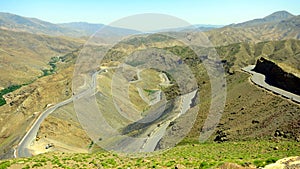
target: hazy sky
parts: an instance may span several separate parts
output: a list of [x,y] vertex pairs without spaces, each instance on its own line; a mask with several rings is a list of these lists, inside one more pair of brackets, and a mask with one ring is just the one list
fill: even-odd
[[300,0],[180,0],[126,0],[109,0],[105,1],[97,0],[0,0],[0,12],[7,12],[28,17],[33,17],[55,23],[82,21],[94,23],[101,23],[108,24],[123,17],[129,16],[134,14],[147,13],[158,13],[167,14],[178,17],[192,24],[216,24],[223,25],[241,22],[256,18],[260,18],[280,10],[286,10],[293,14],[298,15],[300,14]]

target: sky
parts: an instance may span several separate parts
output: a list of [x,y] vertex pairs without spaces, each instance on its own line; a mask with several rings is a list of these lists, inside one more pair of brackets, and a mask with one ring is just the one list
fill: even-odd
[[126,0],[109,0],[105,1],[99,0],[0,0],[0,12],[6,12],[28,17],[32,17],[54,23],[79,22],[79,21],[84,22],[109,24],[124,17],[137,14],[150,13],[158,13],[171,15],[184,20],[192,24],[201,24],[224,25],[234,23],[238,23],[257,18],[261,18],[277,11],[285,10],[295,15],[300,15],[300,0],[180,0]]

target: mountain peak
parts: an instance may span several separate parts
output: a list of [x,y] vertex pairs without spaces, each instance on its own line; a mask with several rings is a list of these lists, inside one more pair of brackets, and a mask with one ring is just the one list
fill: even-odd
[[288,19],[293,17],[295,16],[286,11],[277,11],[263,18],[255,19],[241,23],[233,25],[235,27],[245,27],[254,26],[262,24],[270,23],[275,22],[280,22],[280,21]]
[[290,13],[286,11],[278,11],[276,12],[275,12],[263,18],[264,20],[270,22],[274,21],[278,21],[290,18],[294,16],[295,15],[293,15]]

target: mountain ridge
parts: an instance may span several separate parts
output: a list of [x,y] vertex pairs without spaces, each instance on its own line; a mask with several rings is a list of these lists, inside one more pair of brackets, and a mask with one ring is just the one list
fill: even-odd
[[84,22],[76,22],[57,24],[41,20],[36,18],[32,18],[20,16],[15,14],[0,12],[0,28],[3,29],[18,32],[26,32],[34,34],[42,34],[52,36],[66,36],[78,38],[83,37],[90,36],[96,32],[96,31],[105,26],[107,32],[111,31],[116,32],[121,35],[126,35],[137,31],[134,30],[123,28],[107,26],[103,24],[95,24]]
[[100,24],[84,22],[71,22],[67,23],[64,23],[58,24],[59,26],[69,29],[75,30],[79,32],[81,32],[86,35],[91,35],[93,34],[100,29],[105,26],[104,24]]
[[293,17],[296,16],[286,11],[278,11],[276,12],[275,12],[262,18],[253,19],[248,21],[236,24],[229,25],[229,26],[238,27],[245,27],[254,26],[262,24],[270,23],[275,22],[280,22],[280,21],[288,19]]
[[[55,24],[48,22],[35,18],[30,18],[17,15],[9,13],[4,13],[0,12],[0,28],[19,32],[26,32],[36,34],[56,35],[58,36],[69,35],[71,30],[63,28]],[[74,33],[76,32],[71,32]]]
[[[0,12],[0,28],[3,29],[19,32],[27,32],[35,34],[44,34],[52,36],[67,36],[80,38],[81,37],[87,37],[93,35],[95,32],[104,27],[108,30],[108,32],[112,31],[119,35],[126,35],[139,32],[134,30],[115,27],[111,27],[100,23],[76,22],[64,23],[56,24],[35,18],[25,17],[9,13]],[[220,25],[194,24],[192,27],[197,29],[197,31],[202,31],[207,32],[216,31],[220,32],[225,29],[232,28],[236,28],[259,29],[257,30],[265,29],[273,33],[285,35],[289,35],[291,31],[286,32],[286,27],[290,25],[293,30],[300,23],[300,19],[296,17],[300,17],[292,14],[286,11],[278,11],[262,18],[255,19],[248,21],[236,24],[231,24],[226,26]],[[174,28],[173,31],[187,31],[191,29],[178,28]],[[300,38],[300,35],[294,33],[293,37]],[[262,37],[259,35],[252,35],[258,38]],[[235,41],[232,43],[241,42],[239,41]],[[276,40],[280,40],[283,38],[279,38]],[[254,33],[257,34],[257,33],[254,29]],[[104,36],[109,36],[105,34]]]

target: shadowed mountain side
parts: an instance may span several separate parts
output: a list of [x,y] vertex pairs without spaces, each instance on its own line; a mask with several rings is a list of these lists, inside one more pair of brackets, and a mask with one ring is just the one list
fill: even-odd
[[259,73],[261,73],[265,75],[266,77],[266,82],[269,84],[280,88],[293,93],[296,94],[300,95],[300,78],[290,73],[286,72],[281,68],[277,65],[271,61],[268,60],[262,57],[263,58],[258,59],[255,67],[253,70]]
[[257,43],[240,43],[232,44],[224,46],[216,47],[218,53],[222,59],[221,61],[224,65],[225,70],[229,73],[232,73],[236,70],[241,70],[239,69],[248,65],[254,65],[257,59],[261,57],[267,58],[273,60],[287,71],[296,74],[300,73],[300,69],[299,65],[300,61],[300,40],[283,40],[281,41],[269,41]]

